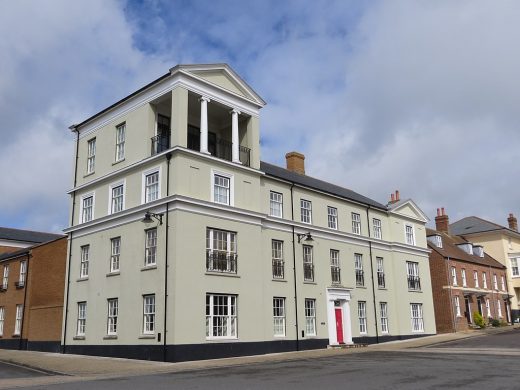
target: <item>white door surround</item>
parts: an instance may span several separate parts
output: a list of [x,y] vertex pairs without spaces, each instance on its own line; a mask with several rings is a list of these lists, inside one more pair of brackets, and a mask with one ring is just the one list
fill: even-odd
[[[353,344],[352,339],[352,328],[350,312],[350,308],[351,290],[343,288],[327,288],[327,316],[329,340],[329,345],[339,345],[337,338],[335,311],[335,307],[340,307],[342,310],[343,336],[344,344]],[[335,305],[335,301],[339,303],[339,305]]]

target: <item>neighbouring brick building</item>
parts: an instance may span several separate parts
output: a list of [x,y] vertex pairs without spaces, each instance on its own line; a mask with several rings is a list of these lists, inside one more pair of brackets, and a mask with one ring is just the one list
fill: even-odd
[[66,237],[58,235],[53,235],[55,240],[0,255],[0,348],[33,350],[59,352],[62,325],[67,245]]
[[53,240],[62,236],[56,234],[41,232],[17,229],[2,227],[0,227],[0,254],[17,251],[31,246]]
[[474,322],[474,313],[479,312],[487,323],[491,318],[510,322],[510,318],[506,278],[506,267],[484,252],[483,247],[472,243],[458,236],[453,236],[448,233],[449,219],[443,208],[437,210],[436,223],[436,230],[427,229],[428,246],[431,250],[430,257],[430,269],[434,301],[434,307],[437,331],[439,333],[454,332],[468,329]]

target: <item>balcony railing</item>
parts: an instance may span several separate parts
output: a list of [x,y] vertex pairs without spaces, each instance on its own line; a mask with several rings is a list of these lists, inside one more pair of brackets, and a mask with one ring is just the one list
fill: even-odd
[[314,268],[313,264],[308,263],[304,263],[304,281],[314,281]]
[[378,287],[381,288],[385,288],[385,274],[382,272],[378,271],[377,273]]
[[416,276],[408,276],[408,289],[411,290],[421,290],[420,279],[420,277]]
[[221,251],[208,250],[206,256],[206,265],[207,271],[212,272],[233,273],[237,273],[237,255],[236,253]]
[[156,136],[151,138],[151,155],[154,155],[162,152],[169,149],[170,147],[170,133],[166,133],[168,134],[160,134]]
[[[213,137],[208,140],[208,150],[210,154],[218,158],[223,159],[228,161],[232,161],[232,143],[228,141],[218,137]],[[241,163],[245,166],[250,166],[250,149],[244,146],[239,145],[239,159]],[[200,149],[200,135],[196,134],[188,134],[188,149],[199,151]]]
[[284,277],[284,262],[279,260],[273,260],[272,264],[272,268],[273,278],[278,279],[283,279]]
[[359,286],[364,286],[364,271],[362,270],[357,270],[355,271],[356,277],[356,285]]
[[331,275],[332,283],[335,284],[339,284],[341,283],[340,268],[336,266],[331,266]]

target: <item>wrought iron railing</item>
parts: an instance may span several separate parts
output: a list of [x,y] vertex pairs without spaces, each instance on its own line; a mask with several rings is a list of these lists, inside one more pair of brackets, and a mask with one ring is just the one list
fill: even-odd
[[416,276],[408,276],[408,289],[411,290],[421,290],[420,277]]
[[206,267],[207,271],[213,272],[232,273],[237,273],[237,255],[236,253],[221,251],[207,250],[206,257]]
[[308,263],[304,263],[304,281],[314,281],[314,268],[313,264]]
[[355,271],[356,277],[356,285],[359,286],[364,286],[364,271],[362,270],[357,270]]
[[378,287],[381,288],[385,288],[385,276],[384,272],[378,271],[377,273]]
[[283,279],[284,277],[284,262],[280,260],[273,260],[272,263],[272,268],[273,278],[278,279]]
[[[208,150],[210,154],[218,158],[223,159],[228,161],[232,161],[232,143],[224,139],[217,137],[208,140]],[[245,146],[239,145],[239,159],[241,163],[245,166],[250,166],[250,154],[251,150]],[[188,149],[199,151],[200,149],[200,135],[188,134]]]
[[341,267],[335,266],[331,266],[331,273],[332,283],[335,284],[339,284],[341,283],[340,268]]
[[156,136],[151,138],[151,155],[154,155],[162,152],[169,149],[170,147],[170,133],[166,133],[168,134],[160,134]]

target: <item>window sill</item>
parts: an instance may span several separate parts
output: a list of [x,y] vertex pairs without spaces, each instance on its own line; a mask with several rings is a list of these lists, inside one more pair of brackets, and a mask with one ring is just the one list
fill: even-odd
[[221,337],[217,338],[205,338],[206,342],[239,342],[239,338],[237,337]]
[[112,271],[114,272],[110,272],[106,274],[106,277],[116,276],[120,275],[120,271]]
[[85,336],[75,336],[74,335],[73,340],[85,340]]
[[207,271],[206,270],[205,275],[214,276],[220,276],[236,278],[240,278],[241,276],[237,274],[233,273],[217,272]]
[[88,173],[83,176],[83,178],[85,178],[91,176],[95,174],[95,171]]
[[317,283],[313,281],[305,281],[302,283],[312,285],[317,285]]
[[388,288],[386,287],[379,287],[378,285],[378,290],[388,290]]
[[14,334],[13,333],[12,338],[20,338],[21,337],[20,334]]
[[408,292],[415,293],[420,293],[424,292],[422,290],[418,290],[408,289]]
[[81,277],[79,278],[75,281],[80,282],[89,280],[89,277]]
[[116,335],[107,335],[103,337],[103,340],[115,340],[119,337]]
[[124,157],[123,159],[116,161],[112,163],[112,166],[116,165],[126,160],[125,159]]
[[143,334],[139,336],[138,339],[154,339],[156,338],[155,334]]
[[356,285],[356,288],[367,289],[367,287],[363,285]]
[[280,279],[274,278],[273,277],[272,281],[277,282],[282,282],[286,283],[287,281],[287,280],[279,278]]
[[145,271],[157,269],[157,265],[148,265],[150,266],[145,266],[141,268],[141,271]]

